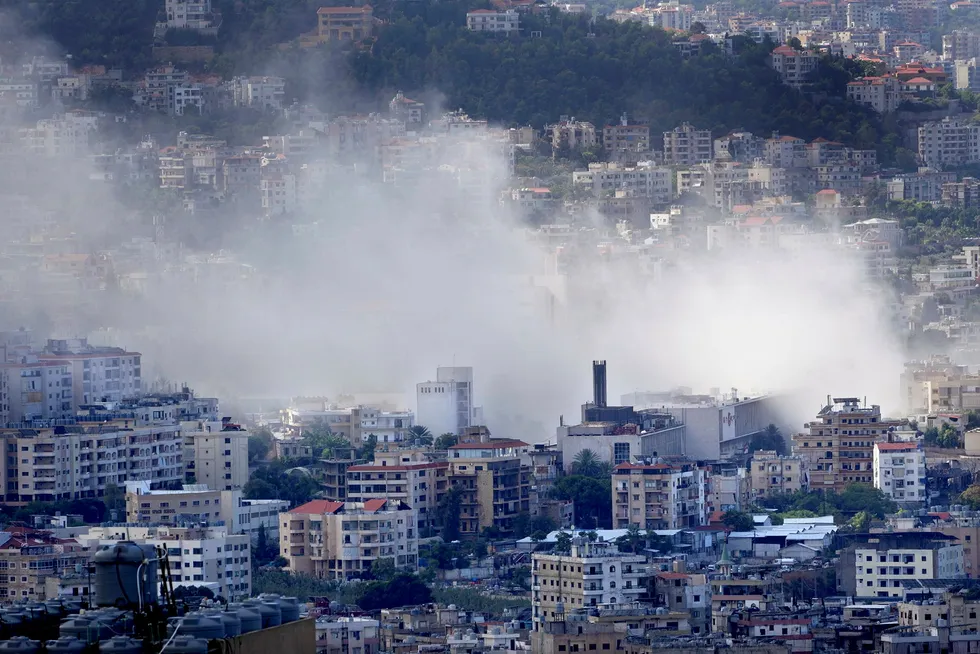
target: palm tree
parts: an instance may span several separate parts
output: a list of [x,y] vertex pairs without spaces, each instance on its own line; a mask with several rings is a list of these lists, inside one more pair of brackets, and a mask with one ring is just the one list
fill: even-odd
[[590,449],[584,449],[576,454],[573,463],[572,469],[573,473],[586,476],[595,477],[599,476],[602,472],[602,463],[596,453]]
[[425,445],[430,445],[433,441],[433,437],[428,428],[422,425],[415,425],[408,430],[412,440]]

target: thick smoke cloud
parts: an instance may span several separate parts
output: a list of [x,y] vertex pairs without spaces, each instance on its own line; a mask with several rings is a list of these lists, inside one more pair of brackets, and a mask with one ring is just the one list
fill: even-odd
[[6,253],[22,251],[25,239],[68,234],[67,249],[119,257],[119,247],[133,248],[134,235],[151,251],[142,288],[76,287],[70,300],[52,291],[51,280],[43,276],[9,289],[8,329],[26,323],[43,336],[89,335],[143,352],[147,379],[158,376],[228,399],[395,392],[413,409],[415,383],[433,377],[437,365],[473,365],[478,397],[493,433],[539,441],[552,438],[560,415],[577,421],[578,406],[590,396],[589,364],[594,357],[609,360],[611,400],[634,390],[738,388],[740,393],[798,391],[805,403],[790,409],[786,424],[797,425],[812,416],[827,394],[864,396],[887,409],[896,409],[902,349],[891,324],[888,295],[867,290],[861,263],[830,247],[789,254],[766,251],[666,253],[659,276],[642,272],[637,260],[599,257],[597,239],[580,248],[545,245],[497,198],[508,177],[508,161],[498,146],[471,142],[450,145],[446,156],[480,181],[467,187],[452,168],[431,172],[405,184],[385,184],[337,164],[302,212],[288,219],[222,221],[222,252],[179,247],[159,223],[133,211],[100,182],[92,182],[87,158],[5,157],[5,195],[23,198],[30,215],[57,216],[49,229],[10,220]]

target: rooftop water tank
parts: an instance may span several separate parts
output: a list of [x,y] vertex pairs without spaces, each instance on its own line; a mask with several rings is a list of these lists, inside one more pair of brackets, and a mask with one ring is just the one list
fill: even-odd
[[62,622],[59,629],[59,633],[60,637],[73,637],[87,643],[92,643],[111,638],[114,634],[100,616],[85,614],[68,619]]
[[187,613],[182,619],[173,620],[170,625],[171,634],[179,626],[179,633],[183,635],[207,640],[224,638],[225,634],[224,627],[220,619],[215,619],[200,612]]
[[0,652],[5,652],[21,654],[37,654],[41,649],[41,643],[36,640],[32,640],[23,636],[16,636],[0,643]]
[[298,621],[300,616],[300,606],[298,598],[285,596],[280,598],[281,622],[284,624],[291,622]]
[[86,643],[75,638],[65,637],[54,640],[49,640],[44,644],[48,654],[81,654],[87,647]]
[[179,635],[174,637],[167,649],[170,654],[207,654],[208,650],[208,642],[205,640],[185,635]]
[[262,622],[262,629],[281,624],[281,613],[277,605],[254,599],[243,602],[244,606],[256,611],[260,614]]
[[152,545],[139,545],[131,541],[122,541],[102,548],[92,557],[95,568],[94,583],[95,604],[99,606],[132,607],[141,603],[146,605],[157,601],[157,569],[156,554]]
[[107,640],[103,640],[99,645],[99,654],[143,654],[143,641],[125,636],[115,636]]
[[208,617],[221,622],[224,630],[224,637],[231,637],[241,635],[241,620],[235,612],[229,611],[224,611],[216,609],[211,609],[202,612]]
[[260,613],[256,610],[237,603],[228,604],[227,611],[235,614],[239,618],[241,626],[241,634],[257,631],[262,628],[262,621]]

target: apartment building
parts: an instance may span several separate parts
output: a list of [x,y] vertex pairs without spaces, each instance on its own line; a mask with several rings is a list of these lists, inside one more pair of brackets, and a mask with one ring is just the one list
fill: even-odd
[[60,539],[47,532],[20,526],[7,526],[0,534],[0,604],[16,600],[27,600],[34,601],[48,599],[46,592],[46,580],[73,572],[76,565],[88,565],[88,555],[74,539]]
[[433,535],[435,527],[435,512],[439,502],[448,487],[448,462],[430,462],[420,451],[394,451],[390,452],[376,451],[373,463],[349,466],[346,473],[346,499],[351,502],[362,503],[372,499],[388,499],[404,503],[416,511],[418,532],[423,536]]
[[39,361],[35,355],[28,354],[21,357],[15,362],[10,362],[0,365],[0,381],[5,401],[0,409],[6,419],[4,423],[18,424],[39,421],[66,419],[73,415],[72,366],[62,362],[46,361]]
[[926,628],[932,628],[950,625],[970,631],[980,631],[980,610],[980,602],[965,598],[962,593],[946,591],[942,594],[941,598],[928,601],[910,601],[900,602],[897,607],[899,627]]
[[614,468],[612,477],[613,523],[616,528],[625,528],[635,524],[645,529],[680,529],[700,526],[707,523],[707,503],[706,492],[707,470],[693,462],[678,462],[673,464],[663,463],[643,464],[621,463]]
[[466,19],[467,28],[472,31],[478,31],[508,34],[520,32],[518,11],[511,9],[500,11],[485,9],[477,9],[467,12]]
[[416,526],[415,511],[404,503],[385,499],[373,499],[363,503],[314,500],[280,515],[280,555],[287,560],[287,569],[293,572],[311,574],[319,578],[342,581],[357,578],[363,573],[370,571],[375,560],[390,559],[396,568],[414,572],[418,564],[418,532]]
[[189,29],[199,31],[210,31],[213,26],[213,16],[210,0],[165,0],[166,24],[168,29]]
[[544,141],[550,143],[554,149],[568,148],[573,149],[594,149],[599,143],[599,136],[595,127],[592,123],[581,121],[576,121],[574,117],[562,116],[559,123],[546,125],[544,129]]
[[774,451],[755,451],[750,462],[751,494],[753,499],[781,493],[791,493],[807,489],[809,485],[806,460],[802,456],[786,455],[780,455]]
[[748,506],[752,481],[746,468],[733,468],[711,465],[707,479],[706,500],[706,515],[710,515],[716,511],[726,512],[730,510],[739,511]]
[[903,581],[922,581],[965,578],[963,546],[956,543],[954,538],[935,532],[884,532],[855,536],[861,540],[841,550],[838,566],[838,587],[840,591],[858,598],[903,598]]
[[256,108],[264,111],[282,109],[285,95],[285,78],[270,76],[244,76],[231,79],[234,106],[244,106]]
[[931,381],[956,381],[969,376],[969,370],[967,366],[954,364],[947,355],[935,355],[926,360],[906,362],[900,378],[902,400],[904,404],[903,408],[907,413],[924,412],[930,412],[929,406],[931,393],[925,383]]
[[711,160],[713,144],[710,130],[699,130],[686,122],[672,130],[663,133],[664,153],[664,162],[668,165],[690,166]]
[[707,576],[703,573],[690,573],[685,570],[683,561],[678,561],[673,571],[656,573],[653,579],[653,599],[655,604],[665,607],[672,613],[688,613],[692,634],[702,634],[709,633],[708,624],[710,616],[711,594]]
[[121,419],[94,425],[85,423],[34,429],[0,429],[0,440],[7,455],[3,478],[7,503],[102,497],[108,483],[123,486],[127,480],[147,481],[153,489],[170,487],[182,481],[183,467],[179,429],[176,425],[154,425],[138,426],[135,419]]
[[587,171],[576,171],[572,173],[572,180],[574,185],[591,191],[596,198],[608,197],[620,190],[634,197],[649,198],[653,204],[662,205],[669,204],[673,196],[672,171],[668,168],[643,164],[635,166],[626,166],[616,163],[607,162],[603,163],[590,163]]
[[117,402],[139,395],[142,390],[141,373],[141,355],[137,352],[130,352],[122,348],[91,346],[85,338],[69,339],[50,339],[38,357],[39,361],[60,364],[70,367],[72,383],[72,399],[74,409],[85,404],[101,402]]
[[980,125],[948,117],[940,121],[926,123],[918,128],[918,154],[922,164],[938,168],[971,164],[980,161]]
[[939,519],[929,524],[929,529],[953,538],[963,547],[964,559],[964,571],[967,577],[973,579],[980,578],[980,519],[974,516],[954,515]]
[[480,442],[460,443],[450,448],[448,454],[448,476],[449,488],[457,489],[461,495],[460,533],[465,536],[477,536],[485,529],[493,527],[503,534],[511,533],[515,515],[530,512],[530,467],[523,462],[529,447],[525,442],[514,440],[485,440]]
[[855,79],[847,84],[847,97],[855,102],[868,106],[877,112],[882,113],[895,111],[904,99],[902,93],[902,85],[899,79],[893,76],[873,76]]
[[829,489],[841,492],[851,483],[872,484],[874,480],[873,469],[873,449],[875,442],[884,440],[889,429],[901,423],[882,421],[879,405],[866,406],[857,398],[828,398],[828,403],[818,414],[814,420],[803,426],[809,431],[793,435],[793,453],[807,463],[810,490],[824,490]]
[[773,50],[770,57],[771,66],[779,75],[784,83],[795,88],[799,88],[809,81],[809,76],[816,68],[819,61],[819,55],[814,52],[795,49],[787,45],[782,45]]
[[769,164],[781,168],[787,169],[807,166],[808,160],[805,140],[800,138],[786,135],[766,139],[764,147],[764,159]]
[[603,147],[607,152],[616,153],[645,153],[650,151],[651,147],[649,125],[641,124],[630,124],[624,114],[618,125],[606,125],[603,129],[602,139]]
[[100,527],[92,527],[78,538],[92,554],[98,547],[112,545],[120,541],[129,540],[163,549],[167,552],[174,586],[203,586],[229,601],[239,601],[252,597],[250,536],[243,534],[231,534],[226,527],[191,527],[136,525],[115,525]]
[[927,500],[925,453],[918,442],[878,442],[874,444],[873,459],[873,480],[875,488],[881,490],[887,497],[900,504],[921,504]]
[[621,553],[615,545],[605,542],[591,542],[581,537],[575,537],[569,554],[555,554],[533,553],[531,566],[532,582],[532,616],[535,631],[540,631],[544,623],[563,620],[565,614],[578,609],[633,603],[647,591],[642,581],[647,574],[646,559],[643,555]]
[[478,409],[474,405],[474,388],[473,369],[469,367],[438,367],[435,381],[427,381],[416,384],[417,408],[417,417],[418,423],[426,426],[431,433],[439,435],[446,433],[459,434],[464,429],[474,424]]
[[126,523],[175,525],[194,523],[222,524],[233,534],[248,534],[254,542],[258,537],[259,530],[264,527],[270,542],[278,542],[278,515],[289,508],[289,501],[276,499],[251,500],[242,498],[242,490],[213,490],[204,485],[185,485],[179,490],[152,490],[146,482],[126,482]]
[[214,490],[225,490],[240,489],[247,483],[249,475],[248,462],[248,432],[241,425],[231,422],[231,418],[225,417],[220,420],[206,419],[180,422],[183,451],[184,479],[187,483],[200,484]]
[[320,7],[317,11],[317,18],[318,24],[317,31],[319,42],[336,41],[360,41],[373,35],[374,28],[377,21],[374,17],[372,7],[367,5],[356,7]]
[[316,634],[316,654],[377,654],[379,650],[379,632],[380,624],[379,620],[364,617],[344,616],[338,617],[324,616],[317,619],[315,624]]

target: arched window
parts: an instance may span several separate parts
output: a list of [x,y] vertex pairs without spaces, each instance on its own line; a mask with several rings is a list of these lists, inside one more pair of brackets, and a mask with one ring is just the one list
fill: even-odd
[[615,573],[616,569],[615,570],[615,566],[610,566],[609,571],[611,573]]

